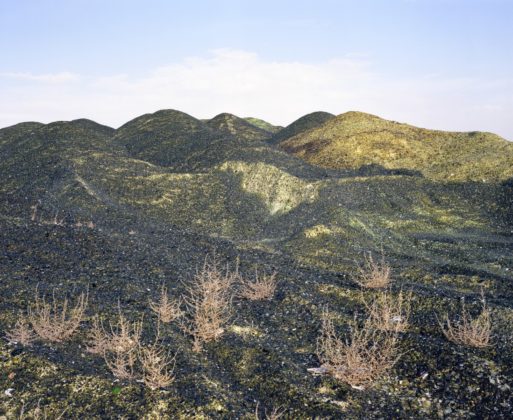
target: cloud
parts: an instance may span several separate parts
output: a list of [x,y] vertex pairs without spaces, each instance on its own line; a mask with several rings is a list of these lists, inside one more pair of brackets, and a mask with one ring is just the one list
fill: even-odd
[[0,73],[0,77],[18,80],[23,81],[33,81],[38,82],[55,84],[56,83],[64,83],[71,82],[79,80],[79,75],[73,73],[67,72],[54,73],[46,74],[35,74],[27,72],[3,72],[5,73]]
[[282,126],[309,112],[323,110],[337,114],[350,110],[358,110],[373,113],[383,117],[431,128],[468,131],[475,130],[494,131],[513,140],[513,122],[506,111],[513,108],[513,79],[487,81],[465,77],[457,78],[446,78],[441,75],[423,75],[407,79],[400,79],[381,73],[369,57],[352,55],[316,63],[265,60],[252,52],[228,49],[217,49],[204,56],[191,57],[150,70],[140,78],[127,73],[94,77],[80,76],[65,72],[52,75],[37,75],[30,73],[14,73],[20,82],[24,77],[27,83],[7,84],[0,77],[0,86],[4,93],[0,102],[0,126],[17,123],[20,115],[25,115],[24,120],[48,121],[86,117],[115,127],[138,115],[166,108],[178,109],[200,118],[209,118],[221,112],[231,112],[241,116],[256,116]]

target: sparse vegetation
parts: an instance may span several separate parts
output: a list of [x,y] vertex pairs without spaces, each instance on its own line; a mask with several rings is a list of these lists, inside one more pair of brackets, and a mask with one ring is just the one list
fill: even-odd
[[152,311],[156,313],[160,321],[164,323],[168,323],[173,321],[177,319],[183,315],[183,311],[181,309],[181,299],[175,300],[170,298],[168,294],[167,288],[163,285],[161,289],[160,295],[158,301],[150,301],[149,305]]
[[390,331],[401,332],[406,331],[409,325],[409,319],[411,307],[412,292],[405,293],[401,290],[396,296],[390,291],[380,292],[370,303],[363,300],[369,315],[369,321],[375,329],[386,331]]
[[255,420],[276,420],[280,419],[285,415],[286,411],[280,407],[274,408],[269,412],[265,408],[262,418],[259,413],[259,409],[260,403],[258,402],[255,409]]
[[372,289],[389,287],[391,280],[391,267],[386,263],[384,253],[382,252],[380,261],[375,261],[371,253],[366,254],[364,265],[359,267],[356,282],[362,287]]
[[98,342],[98,347],[104,346],[103,357],[112,374],[119,379],[128,380],[134,379],[134,370],[139,350],[142,331],[142,320],[131,322],[125,318],[120,308],[118,308],[118,321],[114,324],[110,323],[110,330],[105,337]]
[[43,340],[53,342],[61,342],[69,340],[79,327],[83,319],[87,304],[87,294],[81,293],[76,300],[74,306],[70,309],[67,297],[61,303],[56,299],[54,291],[51,303],[46,302],[45,297],[40,297],[38,291],[36,290],[34,305],[29,307],[28,320],[32,326],[36,334]]
[[204,263],[203,267],[197,272],[191,284],[187,286],[187,295],[183,298],[188,309],[186,318],[181,324],[184,331],[193,337],[193,350],[197,352],[201,351],[203,344],[217,339],[223,334],[232,314],[232,303],[233,293],[231,289],[234,279],[239,276],[237,271],[231,272],[228,265],[224,271],[220,268],[215,258],[211,261],[207,258]]
[[99,315],[95,315],[92,320],[92,328],[88,331],[87,336],[86,351],[92,354],[99,355],[103,356],[110,348],[110,339],[104,328],[100,319]]
[[140,346],[139,351],[139,358],[142,368],[142,379],[144,384],[148,387],[153,390],[167,387],[173,383],[175,379],[173,373],[174,369],[175,357],[171,357],[169,353],[159,342],[159,334],[158,332],[155,341],[151,345],[145,346]]
[[258,272],[255,272],[255,276],[254,280],[250,280],[242,279],[242,288],[239,293],[242,298],[250,300],[271,300],[275,293],[276,287],[277,287],[276,272],[274,272],[270,275],[263,275],[259,276]]
[[462,309],[460,317],[458,321],[451,321],[446,314],[444,322],[440,322],[440,326],[445,337],[449,340],[459,345],[481,348],[487,347],[491,345],[492,329],[491,310],[487,307],[483,294],[482,296],[482,309],[480,314],[476,317],[472,317],[468,310],[466,309],[464,301],[462,301]]
[[11,343],[15,344],[19,344],[25,347],[29,347],[35,341],[36,337],[25,316],[20,314],[15,324],[13,329],[12,329],[6,333],[6,339]]
[[356,322],[351,326],[350,339],[345,342],[337,335],[332,317],[325,308],[322,317],[321,333],[317,343],[317,355],[327,373],[355,388],[361,389],[369,387],[393,367],[399,358],[398,339],[396,332],[384,332],[376,330],[373,326],[371,321],[367,320],[362,326],[358,326]]
[[88,334],[89,340],[86,348],[88,352],[102,356],[114,376],[119,379],[126,380],[133,380],[137,377],[136,365],[139,361],[143,384],[152,389],[168,387],[174,380],[173,372],[174,368],[174,360],[159,342],[160,336],[160,320],[157,326],[157,334],[154,342],[150,345],[143,345],[141,341],[142,329],[142,321],[129,322],[119,308],[118,319],[116,323],[110,325],[110,332],[105,331],[97,314],[93,319],[92,328]]

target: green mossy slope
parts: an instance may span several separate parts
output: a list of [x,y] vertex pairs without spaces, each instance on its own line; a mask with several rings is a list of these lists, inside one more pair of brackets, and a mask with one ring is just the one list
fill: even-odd
[[326,122],[316,128],[304,131],[280,143],[281,148],[314,164],[329,168],[352,169],[371,164],[377,164],[387,168],[417,170],[428,178],[444,181],[468,181],[491,182],[509,179],[513,174],[513,145],[495,134],[476,132],[467,133],[447,132],[423,129],[387,120],[368,114],[356,112],[348,112]]
[[281,126],[276,126],[264,120],[258,118],[250,117],[249,117],[242,118],[253,125],[270,133],[275,133],[279,131],[284,128]]

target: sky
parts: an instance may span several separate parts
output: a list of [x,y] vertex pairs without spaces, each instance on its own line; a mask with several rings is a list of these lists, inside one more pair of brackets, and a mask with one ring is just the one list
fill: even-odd
[[258,117],[278,125],[286,125],[305,114],[320,110],[338,114],[352,110],[367,112],[389,119],[428,128],[456,131],[491,131],[513,141],[513,0],[260,0],[256,1],[236,0],[0,0],[0,128],[24,121],[50,121],[88,118],[115,128],[139,115],[163,109],[178,109],[199,118],[210,118],[222,112]]

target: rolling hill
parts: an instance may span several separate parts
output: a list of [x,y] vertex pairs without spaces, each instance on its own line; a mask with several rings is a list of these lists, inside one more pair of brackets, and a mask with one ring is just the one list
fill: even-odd
[[317,111],[306,115],[298,119],[278,132],[270,139],[270,143],[277,144],[300,133],[306,132],[307,130],[315,128],[335,117],[334,115],[326,112]]
[[252,123],[229,113],[222,113],[209,120],[206,124],[214,130],[225,135],[237,137],[237,138],[249,141],[258,140],[264,140],[270,137],[272,133],[271,132],[259,127]]
[[429,130],[382,119],[373,115],[357,112],[348,112],[315,127],[280,140],[279,144],[280,148],[313,164],[328,168],[345,169],[354,169],[367,165],[376,164],[391,169],[403,169],[419,171],[427,178],[442,181],[505,181],[513,176],[513,145],[495,134],[476,132],[464,133]]
[[281,126],[276,126],[264,120],[258,118],[250,117],[244,117],[246,118],[242,118],[251,124],[266,131],[274,134],[284,128]]
[[[413,418],[435,418],[449,406],[456,417],[510,415],[513,357],[508,336],[513,300],[513,204],[510,147],[492,134],[446,133],[419,129],[354,112],[336,117],[326,113],[311,113],[274,134],[228,113],[204,122],[174,109],[136,117],[116,130],[85,119],[47,124],[23,123],[0,130],[0,229],[0,330],[10,328],[31,301],[36,290],[61,297],[77,291],[88,291],[90,304],[81,331],[72,342],[49,346],[38,342],[31,349],[0,342],[0,365],[11,374],[0,375],[1,389],[13,388],[17,398],[3,398],[0,414],[12,419],[44,402],[49,416],[63,411],[78,418],[94,417],[232,418],[253,418],[257,400],[266,409],[285,407],[292,418],[366,418],[395,417],[400,409]],[[401,335],[401,359],[389,376],[370,390],[357,390],[327,375],[313,376],[306,369],[319,366],[316,348],[322,310],[327,307],[337,313],[337,328],[343,333],[377,291],[361,289],[353,280],[367,253],[384,253],[394,275],[391,293],[412,290],[411,328]],[[190,337],[174,324],[158,325],[148,305],[164,284],[177,299],[208,255],[215,254],[221,264],[238,265],[241,277],[277,271],[278,288],[272,300],[249,302],[235,296],[232,323],[219,340],[207,344],[200,355],[191,351]],[[120,307],[129,320],[144,319],[143,341],[150,342],[158,329],[166,347],[176,353],[175,382],[166,390],[147,390],[139,381],[115,380],[101,359],[83,351],[94,313],[101,313],[107,327]],[[445,339],[436,321],[448,310],[457,311],[464,296],[474,312],[483,289],[493,313],[497,337],[493,348],[480,350],[457,347]],[[448,181],[441,175],[450,170],[460,173]]]

